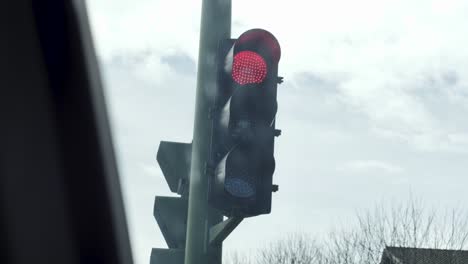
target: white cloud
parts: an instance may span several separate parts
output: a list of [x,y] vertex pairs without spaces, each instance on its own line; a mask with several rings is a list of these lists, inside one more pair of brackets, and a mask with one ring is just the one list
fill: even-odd
[[396,165],[391,164],[387,162],[375,160],[353,160],[355,161],[350,161],[346,163],[342,166],[337,168],[340,172],[346,172],[353,171],[350,173],[359,172],[371,172],[376,173],[374,172],[389,174],[398,174],[404,172],[403,168]]
[[[343,101],[364,113],[380,131],[385,131],[386,137],[393,135],[398,139],[403,135],[405,142],[422,151],[459,151],[449,141],[440,139],[451,133],[463,133],[468,131],[467,127],[452,128],[460,121],[448,116],[442,120],[434,111],[431,102],[418,95],[428,93],[426,77],[440,79],[443,74],[454,70],[458,72],[457,89],[448,90],[449,101],[444,104],[454,105],[457,111],[467,113],[468,75],[468,52],[465,47],[468,42],[468,34],[464,34],[468,4],[462,1],[340,1],[304,1],[288,2],[287,6],[282,3],[274,1],[256,1],[252,3],[245,1],[237,1],[233,9],[234,18],[242,22],[242,26],[236,27],[233,35],[238,34],[250,26],[269,28],[279,38],[283,54],[279,72],[287,78],[294,72],[311,72],[326,75],[338,74],[347,77],[337,87],[345,97]],[[259,17],[258,12],[266,5],[270,9]],[[445,110],[435,109],[440,112]]]
[[161,170],[158,165],[154,164],[146,164],[140,163],[141,170],[148,176],[157,178],[164,181],[165,182],[164,176],[162,174]]
[[181,3],[177,1],[145,0],[126,1],[124,0],[102,0],[100,1],[87,1],[88,7],[99,54],[103,59],[108,59],[117,53],[124,53],[130,51],[150,49],[159,52],[167,52],[173,49],[181,49],[186,51],[193,56],[197,55],[198,40],[198,34],[201,6],[199,1],[185,1]]

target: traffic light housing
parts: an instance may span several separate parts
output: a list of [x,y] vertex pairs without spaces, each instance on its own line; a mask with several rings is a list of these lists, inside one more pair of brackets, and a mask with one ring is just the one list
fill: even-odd
[[210,156],[211,166],[211,175],[209,183],[209,201],[212,206],[220,210],[225,216],[237,216],[246,217],[271,213],[271,197],[275,187],[272,183],[272,177],[275,169],[274,148],[274,137],[280,134],[275,128],[275,118],[277,110],[277,84],[282,82],[282,78],[278,77],[278,64],[281,53],[279,43],[271,33],[262,29],[253,29],[245,32],[237,39],[222,40],[218,48],[217,61],[218,65],[216,102],[213,111],[212,119],[213,125]]

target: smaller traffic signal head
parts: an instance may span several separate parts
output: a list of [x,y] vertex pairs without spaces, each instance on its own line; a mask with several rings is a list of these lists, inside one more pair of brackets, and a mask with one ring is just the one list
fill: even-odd
[[281,55],[279,43],[273,35],[264,29],[253,29],[245,32],[237,40],[226,40],[220,43],[218,54],[218,60],[217,105],[218,113],[213,119],[213,132],[211,152],[211,159],[215,166],[214,174],[210,181],[210,193],[209,198],[212,205],[222,211],[228,216],[251,216],[268,213],[271,209],[272,176],[275,168],[275,161],[273,156],[275,128],[275,118],[277,110],[276,91],[278,79],[278,63]]

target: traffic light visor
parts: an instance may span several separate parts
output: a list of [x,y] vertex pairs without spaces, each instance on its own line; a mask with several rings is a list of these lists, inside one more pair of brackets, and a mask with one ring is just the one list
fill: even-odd
[[281,55],[281,49],[279,43],[272,33],[262,29],[252,29],[243,33],[237,40],[235,44],[235,49],[234,53],[236,54],[241,51],[246,50],[251,50],[269,57],[275,62],[273,63],[278,63],[280,59]]
[[232,195],[233,197],[242,198],[248,198],[252,197],[256,194],[255,177],[256,176],[252,168],[252,161],[249,157],[249,151],[239,146],[230,151],[226,160],[226,173],[224,181],[224,185],[225,191]]

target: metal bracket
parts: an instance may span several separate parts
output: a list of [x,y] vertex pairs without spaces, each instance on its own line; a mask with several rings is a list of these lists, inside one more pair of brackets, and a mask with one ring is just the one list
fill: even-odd
[[211,227],[209,233],[209,244],[212,245],[217,245],[219,244],[226,239],[229,234],[237,227],[244,218],[242,217],[231,217],[226,220]]
[[278,76],[277,79],[277,83],[279,84],[283,83],[283,81],[284,77]]
[[186,179],[180,178],[178,182],[177,190],[177,194],[181,195],[183,197],[188,197],[188,180]]
[[275,184],[273,184],[272,187],[272,192],[277,192],[279,190],[279,186]]
[[279,129],[275,129],[274,131],[274,135],[275,137],[279,137],[281,135],[282,131]]

